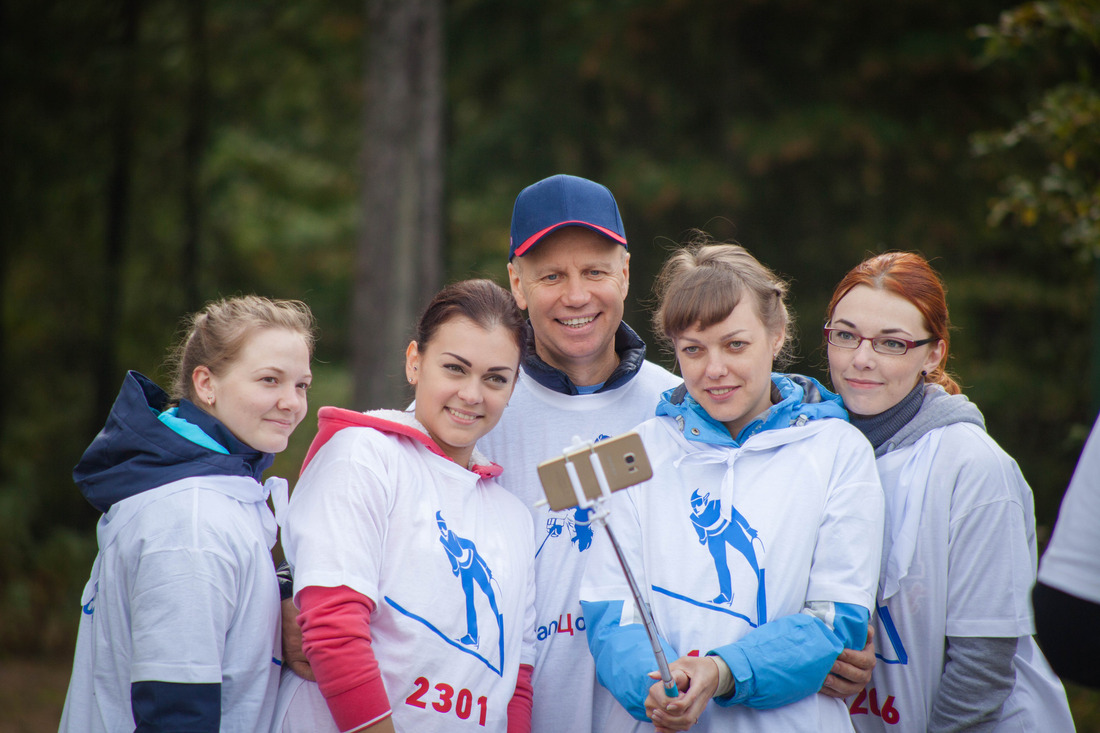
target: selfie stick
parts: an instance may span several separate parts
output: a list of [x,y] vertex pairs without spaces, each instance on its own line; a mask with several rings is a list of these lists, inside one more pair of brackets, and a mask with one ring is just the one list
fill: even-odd
[[[665,692],[668,697],[676,697],[678,693],[677,687],[673,679],[648,605],[644,600],[640,589],[623,552],[607,520],[609,513],[604,507],[604,502],[611,498],[611,491],[599,457],[591,448],[592,444],[588,442],[589,458],[602,495],[596,500],[590,499],[584,494],[581,482],[574,465],[567,457],[565,467],[580,508],[586,509],[598,504],[600,509],[589,522],[601,524],[605,529],[631,591],[636,606],[640,611],[643,623],[651,644]],[[563,452],[569,454],[586,445],[574,436],[574,444]]]

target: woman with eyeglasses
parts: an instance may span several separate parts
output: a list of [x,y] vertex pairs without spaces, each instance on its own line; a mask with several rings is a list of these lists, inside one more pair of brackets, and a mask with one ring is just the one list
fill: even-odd
[[848,701],[853,723],[859,732],[890,730],[951,731],[1070,731],[1074,729],[1064,691],[1035,643],[1029,593],[1037,572],[1033,495],[1016,464],[986,432],[983,417],[945,370],[949,348],[949,318],[944,289],[938,275],[919,254],[892,252],[870,258],[851,270],[837,286],[828,307],[825,333],[831,382],[847,406],[852,423],[871,441],[886,498],[886,527],[877,602],[875,642],[879,659],[867,688]]

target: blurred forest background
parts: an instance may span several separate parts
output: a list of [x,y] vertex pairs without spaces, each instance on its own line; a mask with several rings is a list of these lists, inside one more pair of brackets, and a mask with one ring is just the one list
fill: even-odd
[[[606,183],[618,198],[631,244],[633,278],[626,320],[646,334],[651,280],[661,259],[694,227],[741,243],[792,281],[802,352],[795,369],[824,379],[820,329],[828,296],[842,274],[870,252],[916,249],[932,259],[945,278],[955,326],[952,369],[986,417],[990,434],[1016,458],[1034,490],[1041,541],[1046,538],[1100,397],[1100,1],[760,0],[295,0],[3,0],[0,4],[2,193],[0,197],[0,361],[10,390],[0,402],[0,667],[37,695],[7,692],[9,730],[50,730],[20,717],[19,705],[61,705],[76,628],[78,600],[94,555],[96,514],[72,485],[71,469],[100,426],[127,368],[166,379],[160,367],[184,314],[212,298],[248,292],[306,300],[321,323],[310,414],[275,470],[293,478],[323,404],[379,408],[407,403],[399,367],[414,315],[440,283],[473,275],[504,281],[511,205],[522,186],[561,171]],[[1100,730],[1099,695],[1070,689],[1081,730]],[[27,659],[54,660],[61,676],[50,683],[21,672]]]

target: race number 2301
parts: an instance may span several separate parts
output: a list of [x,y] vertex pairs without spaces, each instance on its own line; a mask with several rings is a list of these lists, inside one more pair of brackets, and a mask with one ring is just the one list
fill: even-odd
[[425,710],[430,704],[432,709],[441,714],[448,714],[452,712],[461,720],[469,720],[476,706],[479,724],[485,727],[487,716],[487,696],[481,696],[475,699],[473,693],[464,688],[456,692],[453,686],[441,682],[432,687],[428,679],[419,676],[415,681],[416,690],[406,698],[405,703]]

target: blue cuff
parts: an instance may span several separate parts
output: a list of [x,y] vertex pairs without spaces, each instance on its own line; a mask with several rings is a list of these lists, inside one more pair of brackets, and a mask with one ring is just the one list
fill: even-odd
[[720,706],[741,705],[761,709],[777,708],[797,701],[818,691],[843,647],[838,636],[816,617],[801,613],[779,618],[764,624],[732,644],[707,652],[720,656],[729,667],[735,682],[734,695],[714,700]]
[[[580,601],[586,623],[586,636],[589,648],[595,661],[598,680],[634,718],[640,721],[648,721],[643,703],[655,681],[648,674],[658,668],[649,637],[642,623],[633,623],[621,627],[620,622],[624,605],[622,601],[599,602]],[[662,638],[660,642],[668,661],[673,661],[679,656]]]
[[862,650],[867,644],[867,637],[870,614],[869,610],[856,604],[834,603],[833,631],[838,637],[845,648],[858,650]]
[[190,684],[155,681],[134,682],[131,687],[131,707],[136,728],[134,733],[219,733],[221,719],[221,683]]

